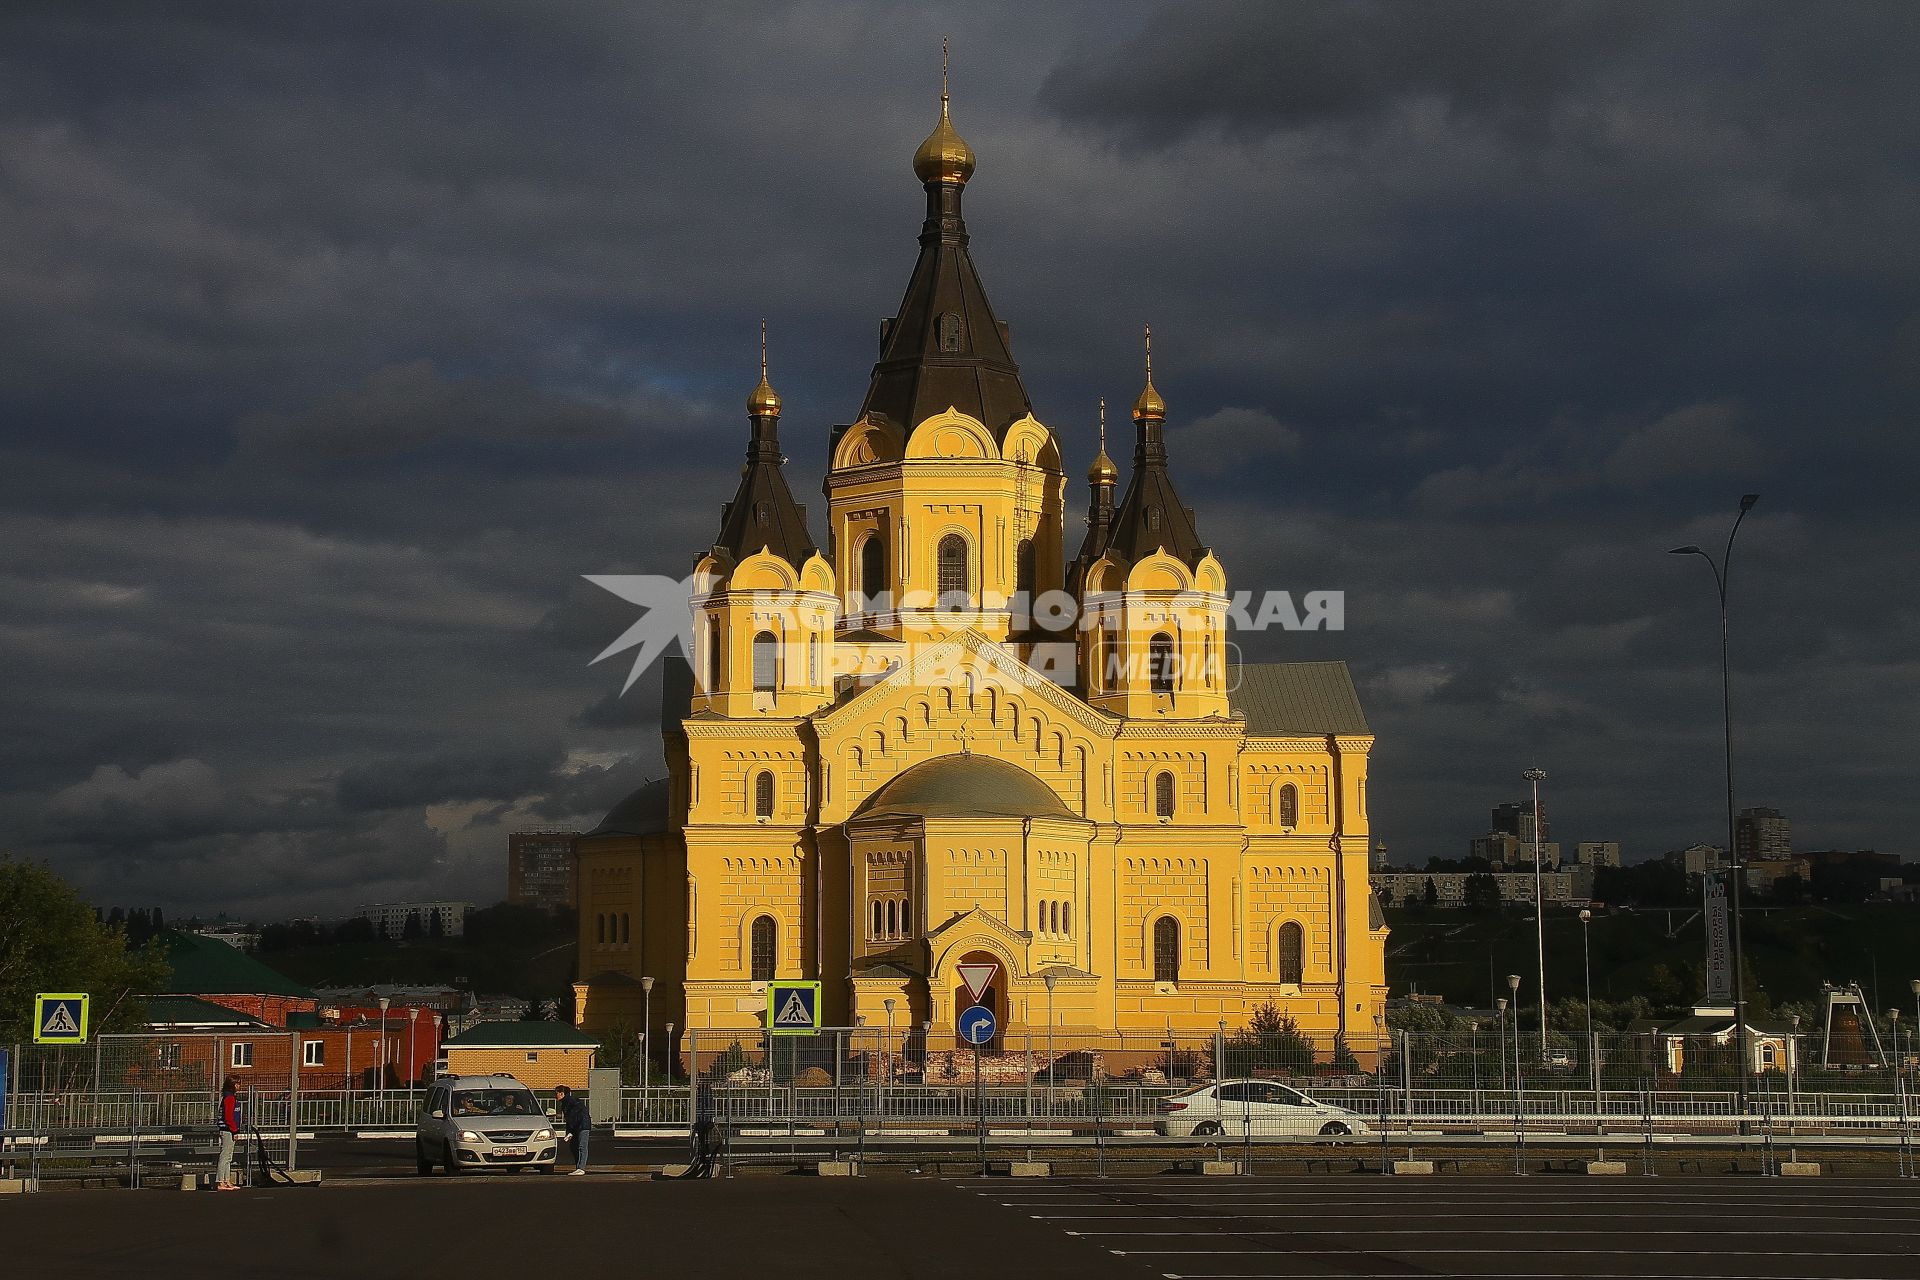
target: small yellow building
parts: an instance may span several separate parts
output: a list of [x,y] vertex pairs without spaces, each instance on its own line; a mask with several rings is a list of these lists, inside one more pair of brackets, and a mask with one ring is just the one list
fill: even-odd
[[549,1090],[564,1084],[577,1091],[588,1088],[588,1071],[594,1066],[598,1043],[591,1037],[561,1022],[482,1022],[445,1041],[441,1049],[447,1065],[445,1074],[454,1076],[508,1074],[535,1090]]
[[1368,727],[1344,663],[1235,664],[1229,655],[1227,570],[1175,490],[1149,354],[1126,485],[1103,445],[1089,472],[1087,534],[1070,558],[1064,533],[1065,473],[1054,433],[1036,417],[971,259],[960,203],[975,162],[942,107],[941,120],[913,161],[928,200],[918,257],[897,314],[881,326],[878,357],[860,413],[831,433],[824,549],[788,489],[777,431],[781,402],[764,374],[747,402],[751,431],[741,482],[693,576],[694,662],[668,664],[662,693],[667,776],[629,795],[579,845],[579,1025],[598,1030],[718,1029],[760,1028],[772,978],[819,979],[827,1025],[932,1025],[934,1044],[953,1043],[956,1014],[973,1001],[959,972],[969,962],[997,967],[985,996],[1005,1036],[1055,1029],[1058,1036],[1130,1029],[1203,1036],[1271,1001],[1308,1033],[1372,1044],[1384,1006],[1384,922],[1368,888]]

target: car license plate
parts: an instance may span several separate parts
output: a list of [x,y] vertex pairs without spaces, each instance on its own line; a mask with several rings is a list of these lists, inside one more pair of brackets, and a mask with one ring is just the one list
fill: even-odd
[[516,1157],[524,1157],[529,1153],[526,1147],[501,1147],[496,1149],[496,1154],[503,1156]]

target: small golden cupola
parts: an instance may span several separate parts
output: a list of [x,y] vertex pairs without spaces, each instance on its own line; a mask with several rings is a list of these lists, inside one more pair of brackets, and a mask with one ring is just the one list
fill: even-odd
[[941,113],[939,123],[914,154],[913,171],[923,184],[948,183],[963,185],[970,179],[975,167],[974,153],[953,127],[950,121],[947,64],[947,45],[943,39],[943,55]]
[[1111,487],[1117,484],[1119,473],[1117,466],[1106,452],[1105,413],[1105,402],[1102,398],[1099,403],[1099,450],[1088,471],[1088,480],[1091,485]]
[[1133,416],[1136,421],[1164,421],[1166,414],[1166,404],[1154,385],[1152,376],[1151,328],[1149,324],[1145,329],[1145,385],[1133,408]]
[[758,384],[749,394],[746,407],[750,418],[771,417],[776,418],[780,415],[783,401],[768,381],[766,321],[761,321],[761,376]]

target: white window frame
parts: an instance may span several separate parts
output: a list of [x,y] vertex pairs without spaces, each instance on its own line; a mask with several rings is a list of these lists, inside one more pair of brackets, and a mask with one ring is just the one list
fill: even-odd
[[322,1040],[305,1040],[302,1046],[302,1066],[307,1067],[324,1067],[326,1042]]
[[230,1069],[251,1069],[253,1065],[253,1044],[249,1041],[237,1041],[230,1044]]

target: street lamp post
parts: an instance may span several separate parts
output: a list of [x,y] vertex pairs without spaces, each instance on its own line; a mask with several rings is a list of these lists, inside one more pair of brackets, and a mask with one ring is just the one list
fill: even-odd
[[1745,1118],[1749,1102],[1749,1069],[1748,1034],[1745,1006],[1741,901],[1744,864],[1737,845],[1729,653],[1728,596],[1731,557],[1734,541],[1744,517],[1760,499],[1758,494],[1742,495],[1738,511],[1719,562],[1698,546],[1691,544],[1669,550],[1670,555],[1697,555],[1706,560],[1713,572],[1720,609],[1721,661],[1729,865],[1729,907],[1731,916],[1733,956],[1732,972],[1737,1052],[1740,1059],[1737,1096],[1741,1132],[1747,1131]]
[[1582,925],[1583,963],[1585,986],[1585,999],[1587,1050],[1590,1060],[1592,1085],[1598,1107],[1599,1079],[1597,1044],[1594,1032],[1591,987],[1591,973],[1589,928],[1592,914],[1590,909],[1583,908],[1579,913],[1579,919]]
[[390,997],[380,996],[377,1001],[381,1016],[380,1025],[380,1047],[379,1064],[376,1081],[376,1094],[382,1109],[381,1113],[384,1120],[384,1091],[385,1077],[390,1056],[387,1035],[387,1016],[390,1005]]
[[1055,1054],[1054,1031],[1055,1020],[1054,995],[1058,975],[1050,971],[1043,975],[1043,981],[1047,993],[1049,1018],[1048,1029],[1048,1110],[1050,1116],[1053,1103],[1055,1083]]
[[1519,1012],[1521,1007],[1518,993],[1522,980],[1519,974],[1511,974],[1506,977],[1511,996],[1510,1006],[1514,1016],[1513,1055],[1513,1082],[1516,1110],[1517,1114],[1520,1108],[1521,1070],[1521,1039],[1518,1029]]
[[1535,908],[1540,1036],[1540,1051],[1543,1063],[1547,1060],[1548,1046],[1548,1017],[1544,965],[1544,923],[1542,817],[1539,800],[1539,783],[1546,779],[1546,773],[1538,768],[1525,770],[1522,776],[1532,785],[1532,822]]
[[1501,997],[1496,1000],[1496,1008],[1499,1031],[1498,1054],[1499,1058],[1501,1091],[1505,1090],[1507,1085],[1506,1020],[1508,1004],[1507,998]]
[[418,1018],[420,1010],[417,1005],[409,1007],[408,1014],[409,1027],[408,1032],[409,1039],[408,1048],[408,1085],[410,1093],[414,1088],[418,1078],[416,1070],[415,1051]]
[[894,1013],[896,1002],[894,997],[886,997],[883,1001],[887,1019],[887,1034],[883,1049],[883,1084],[891,1084],[892,1074],[892,1033],[894,1026]]
[[666,1073],[666,1087],[672,1089],[672,1071],[675,1053],[674,1025],[671,1021],[665,1024],[667,1044],[663,1062]]
[[650,1082],[650,997],[655,981],[651,976],[642,976],[640,980],[643,993],[642,1066],[642,1077],[643,1099]]

